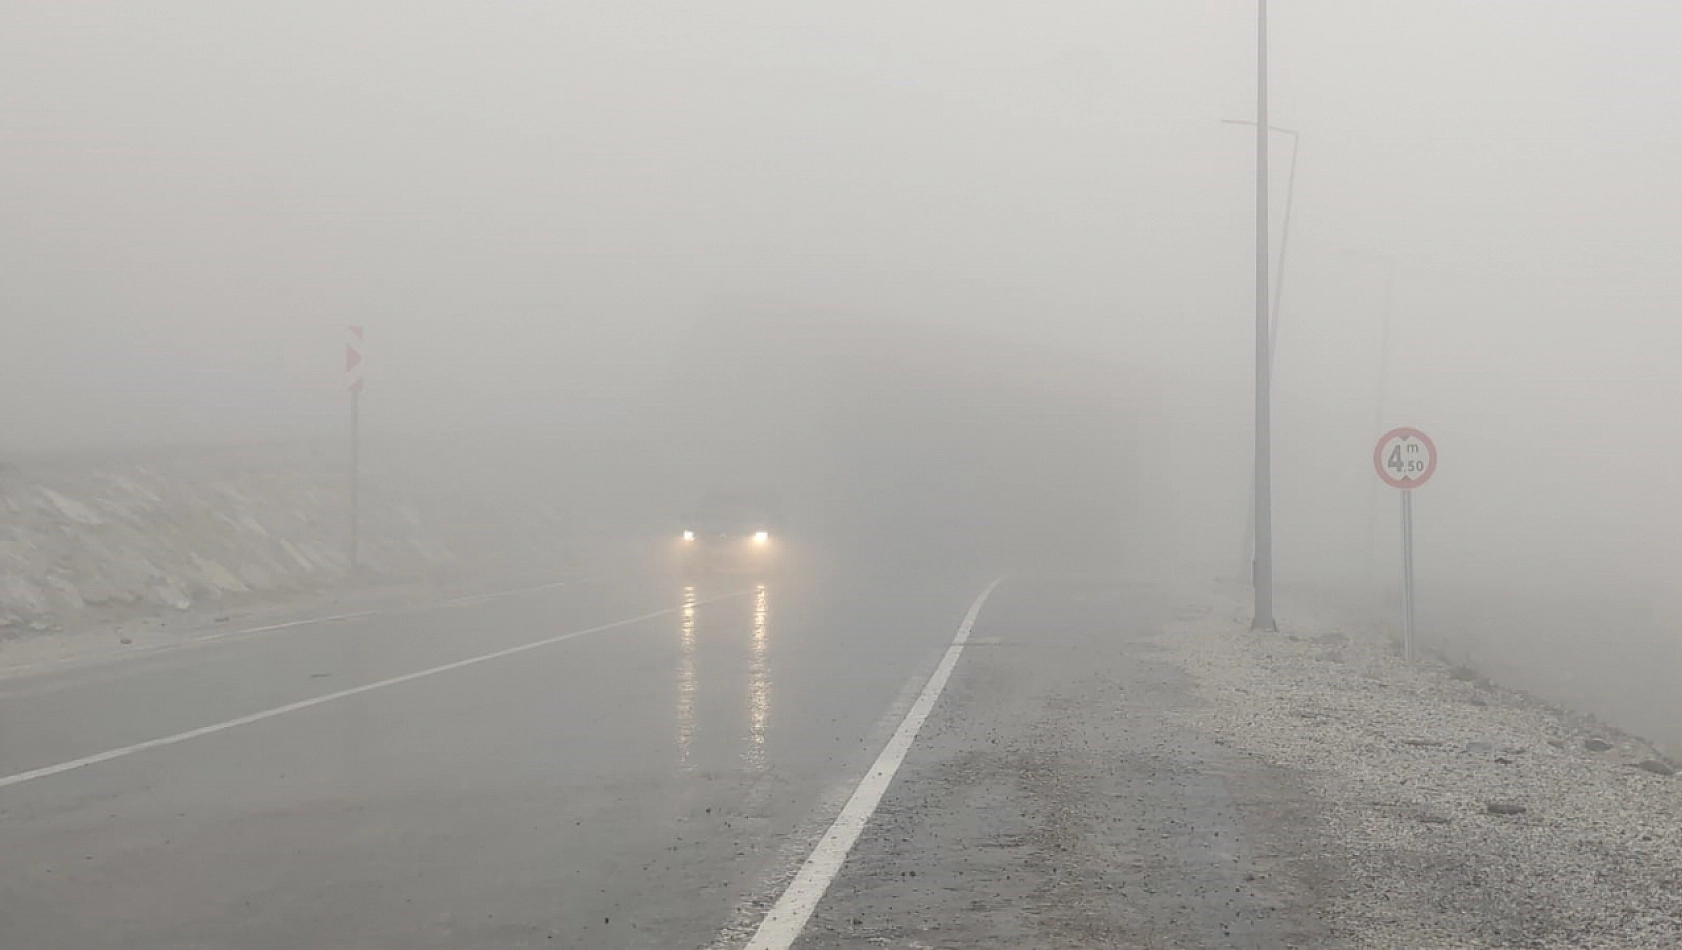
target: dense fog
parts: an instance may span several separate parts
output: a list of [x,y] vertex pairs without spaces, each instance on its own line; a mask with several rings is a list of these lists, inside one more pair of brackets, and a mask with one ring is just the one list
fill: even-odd
[[[1244,575],[1254,341],[1254,134],[1221,121],[1254,117],[1254,20],[1230,2],[1167,4],[442,4],[7,4],[0,24],[0,454],[14,461],[282,442],[341,447],[349,438],[342,351],[347,325],[367,327],[366,464],[449,465],[475,453],[578,510],[593,532],[662,538],[694,494],[719,481],[773,483],[798,514],[806,547],[838,557],[970,558],[1009,567],[1115,564],[1228,583]],[[1372,441],[1395,424],[1424,428],[1442,451],[1437,477],[1417,497],[1422,634],[1509,677],[1662,731],[1674,683],[1635,674],[1670,659],[1682,620],[1673,592],[1682,563],[1677,357],[1682,357],[1682,184],[1672,170],[1682,139],[1682,8],[1643,0],[1580,4],[1439,0],[1378,4],[1304,0],[1275,9],[1272,122],[1301,134],[1292,196],[1290,139],[1274,138],[1275,249],[1292,199],[1274,400],[1277,571],[1282,589],[1394,618],[1398,501],[1372,474]]]

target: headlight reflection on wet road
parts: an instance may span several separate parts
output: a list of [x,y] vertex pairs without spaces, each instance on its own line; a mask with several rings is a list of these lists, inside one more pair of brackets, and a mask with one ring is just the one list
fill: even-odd
[[770,710],[770,679],[767,659],[768,647],[767,621],[768,593],[764,583],[755,587],[752,625],[749,694],[749,748],[746,755],[749,768],[760,772],[767,767],[766,736]]
[[[769,594],[766,584],[759,584],[752,589],[752,610],[748,636],[747,720],[746,749],[741,754],[749,771],[762,772],[769,768],[768,739],[771,699],[768,620]],[[679,628],[679,655],[675,709],[678,762],[680,769],[694,769],[699,726],[698,701],[700,683],[698,670],[700,646],[698,639],[697,596],[695,586],[684,586]]]
[[680,767],[689,768],[696,725],[695,702],[697,684],[696,663],[696,590],[692,584],[683,588],[683,605],[680,615],[680,654],[676,716],[678,734],[677,738]]

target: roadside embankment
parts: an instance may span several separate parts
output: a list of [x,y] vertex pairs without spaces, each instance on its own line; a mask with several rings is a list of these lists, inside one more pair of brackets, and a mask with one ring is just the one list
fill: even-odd
[[543,480],[510,466],[432,453],[396,447],[369,454],[362,483],[360,548],[356,572],[349,561],[349,481],[343,452],[303,444],[152,452],[115,458],[12,460],[0,473],[0,639],[202,607],[269,602],[346,585],[455,577],[510,568],[562,568],[577,551],[578,520],[542,490]]
[[1288,609],[1281,634],[1254,634],[1245,629],[1243,606],[1231,602],[1205,616],[1173,623],[1159,641],[1194,679],[1201,701],[1180,714],[1223,746],[1293,772],[1315,801],[1324,859],[1342,871],[1325,912],[1332,941],[1359,948],[1493,947],[1650,948],[1682,946],[1682,782],[1657,748],[1587,717],[1496,686],[1466,667],[1429,660],[1408,666],[1388,638]]
[[1501,688],[1460,666],[1431,659],[1408,665],[1381,628],[1340,622],[1286,599],[1281,633],[1251,633],[1246,605],[1218,594],[1170,585],[1057,579],[1005,583],[983,612],[949,686],[801,940],[801,949],[862,946],[1295,947],[1323,950],[1644,950],[1682,946],[1682,781],[1658,749],[1593,719]]
[[[1422,588],[1417,600],[1418,636],[1420,652],[1446,665],[1466,667],[1495,682],[1596,717],[1658,744],[1674,755],[1682,756],[1682,692],[1676,688],[1675,670],[1682,668],[1682,617],[1671,594],[1635,583],[1615,587],[1587,583],[1523,586],[1439,580]],[[1294,603],[1313,604],[1321,621],[1356,629],[1381,630],[1392,639],[1400,638],[1401,598],[1398,590],[1350,585],[1287,588],[1283,594]]]

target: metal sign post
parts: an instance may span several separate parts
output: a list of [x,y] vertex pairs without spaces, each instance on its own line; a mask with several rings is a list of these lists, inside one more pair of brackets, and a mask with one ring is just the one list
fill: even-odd
[[1405,427],[1395,429],[1381,437],[1374,451],[1374,464],[1380,479],[1401,492],[1403,575],[1404,654],[1407,662],[1412,663],[1415,657],[1415,599],[1413,491],[1427,482],[1434,473],[1437,463],[1437,451],[1431,439],[1419,430]]
[[1403,596],[1404,600],[1404,658],[1410,664],[1414,661],[1415,645],[1415,612],[1413,521],[1413,491],[1408,489],[1401,492],[1403,552],[1404,568]]
[[351,433],[349,487],[349,518],[348,563],[353,574],[359,566],[360,478],[360,398],[364,382],[362,374],[364,327],[351,325],[345,353],[347,388],[351,395]]

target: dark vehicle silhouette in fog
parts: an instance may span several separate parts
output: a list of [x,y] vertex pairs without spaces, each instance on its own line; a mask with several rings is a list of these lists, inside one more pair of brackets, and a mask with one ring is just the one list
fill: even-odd
[[716,489],[705,494],[683,519],[677,542],[680,561],[685,573],[734,572],[764,572],[774,567],[785,544],[780,503],[774,492],[760,490]]

